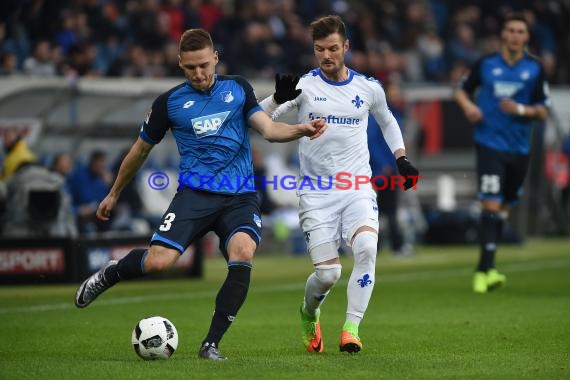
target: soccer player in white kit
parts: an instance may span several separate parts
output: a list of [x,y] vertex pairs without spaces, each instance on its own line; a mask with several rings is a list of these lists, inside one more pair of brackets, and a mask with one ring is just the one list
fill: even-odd
[[367,308],[375,282],[375,269],[378,235],[378,210],[375,191],[370,183],[363,183],[362,178],[370,179],[371,173],[367,143],[367,120],[370,113],[375,117],[389,146],[396,157],[400,174],[407,178],[403,186],[410,189],[418,177],[418,171],[407,159],[402,135],[397,122],[388,108],[383,88],[377,80],[363,76],[345,66],[344,56],[349,47],[344,24],[339,16],[325,16],[311,23],[314,50],[319,66],[299,79],[288,75],[276,76],[276,93],[260,102],[262,107],[274,119],[296,107],[299,123],[320,118],[325,119],[329,127],[326,133],[316,140],[300,139],[299,153],[301,182],[298,188],[300,224],[305,236],[315,271],[307,279],[304,301],[300,308],[303,342],[308,352],[324,352],[324,345],[319,322],[320,306],[342,274],[338,251],[342,240],[351,247],[354,255],[354,264],[347,288],[348,305],[340,339],[340,351],[359,352],[362,347],[358,332],[359,325]]

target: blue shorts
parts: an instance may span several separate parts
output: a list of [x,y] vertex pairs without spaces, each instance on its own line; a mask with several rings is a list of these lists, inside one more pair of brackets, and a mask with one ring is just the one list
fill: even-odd
[[497,200],[505,204],[514,204],[518,201],[522,192],[522,187],[529,165],[529,154],[519,154],[499,151],[477,144],[476,146],[479,196],[480,200]]
[[186,187],[176,193],[176,194],[162,218],[162,222],[157,228],[151,239],[151,243],[176,249],[182,253],[186,247],[210,231],[214,231],[220,239],[220,248],[227,260],[228,256],[226,248],[230,238],[238,231],[247,233],[259,245],[261,238],[261,221],[258,198],[256,193],[246,193],[233,195],[219,194],[195,190]]

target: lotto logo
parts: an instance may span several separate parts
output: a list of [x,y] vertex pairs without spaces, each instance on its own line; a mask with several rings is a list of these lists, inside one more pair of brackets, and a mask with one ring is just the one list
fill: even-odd
[[220,127],[226,119],[230,113],[230,111],[224,112],[208,115],[197,118],[191,120],[194,131],[197,137],[202,137],[209,136],[217,134]]

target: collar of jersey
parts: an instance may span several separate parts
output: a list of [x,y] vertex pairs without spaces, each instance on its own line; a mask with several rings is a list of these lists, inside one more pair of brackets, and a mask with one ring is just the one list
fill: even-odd
[[210,96],[213,91],[218,83],[218,81],[217,74],[214,74],[214,80],[213,84],[209,89],[204,91],[200,90],[197,89],[192,86],[188,80],[186,83],[187,85],[191,90],[196,92],[200,94],[206,95]]
[[342,86],[347,84],[351,82],[353,78],[354,74],[352,70],[348,68],[347,67],[348,74],[348,78],[342,82],[332,81],[326,78],[322,72],[319,67],[318,72],[318,73],[322,80],[329,84],[336,86]]
[[520,59],[513,64],[511,64],[505,60],[505,59],[500,51],[496,54],[498,54],[499,58],[503,64],[512,69],[513,68],[517,67],[518,65],[528,57],[528,53],[526,51]]

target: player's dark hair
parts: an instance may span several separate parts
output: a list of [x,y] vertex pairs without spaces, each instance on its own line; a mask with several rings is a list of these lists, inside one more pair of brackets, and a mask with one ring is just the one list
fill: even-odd
[[502,26],[502,30],[504,30],[509,22],[514,21],[518,21],[524,23],[528,32],[530,32],[530,26],[527,19],[522,12],[514,12],[514,13],[508,14],[503,21]]
[[335,15],[329,15],[320,18],[314,21],[310,24],[310,28],[312,35],[313,42],[314,41],[325,38],[331,34],[338,33],[341,37],[343,41],[346,40],[346,29],[344,24],[342,20],[339,16]]
[[206,30],[199,28],[195,29],[189,29],[184,32],[181,37],[180,42],[179,48],[179,52],[184,52],[201,50],[207,47],[213,47],[213,42],[210,35]]

